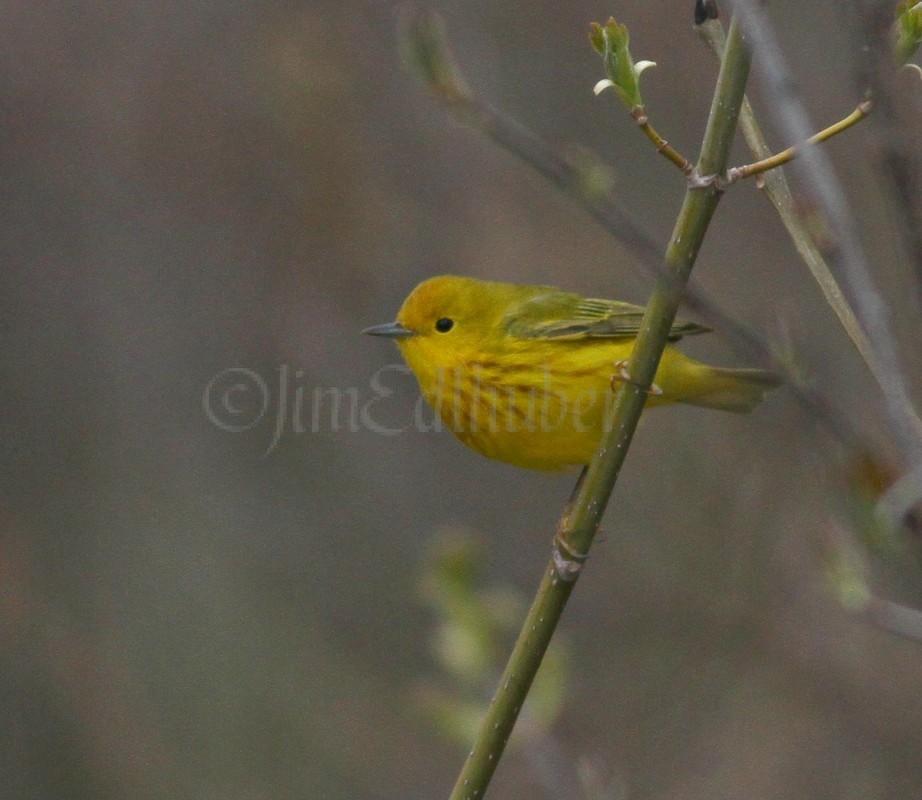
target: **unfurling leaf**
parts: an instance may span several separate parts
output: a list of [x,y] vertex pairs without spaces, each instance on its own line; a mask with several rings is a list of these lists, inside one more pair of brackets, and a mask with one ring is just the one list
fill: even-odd
[[[592,23],[589,36],[591,44],[602,57],[608,79],[622,101],[631,108],[643,105],[639,87],[639,74],[654,63],[645,60],[635,65],[629,49],[629,34],[626,26],[616,22],[615,18],[611,18],[603,25]],[[600,83],[595,86],[596,95],[607,86]]]

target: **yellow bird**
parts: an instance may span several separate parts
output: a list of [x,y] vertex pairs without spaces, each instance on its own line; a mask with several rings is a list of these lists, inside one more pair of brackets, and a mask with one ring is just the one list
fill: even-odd
[[[487,282],[465,277],[439,276],[420,283],[405,300],[395,322],[368,328],[363,333],[395,339],[425,398],[462,442],[484,455],[524,468],[551,470],[588,463],[597,450],[604,428],[611,417],[614,381],[631,379],[624,366],[631,354],[644,309],[626,302],[589,298],[550,287]],[[755,369],[724,369],[698,363],[670,344],[666,345],[648,401],[649,405],[676,402],[735,412],[750,412],[779,381],[772,373]],[[675,320],[669,341],[710,330],[698,324]]]

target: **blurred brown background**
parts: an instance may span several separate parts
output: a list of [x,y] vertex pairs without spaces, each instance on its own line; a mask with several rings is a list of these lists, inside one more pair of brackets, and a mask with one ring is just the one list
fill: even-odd
[[[375,425],[408,429],[394,436],[332,416],[327,389],[354,390],[361,407],[372,399],[375,371],[399,360],[394,346],[358,335],[363,326],[390,320],[417,281],[442,272],[535,283],[644,303],[650,280],[582,210],[513,158],[452,120],[398,64],[393,4],[349,2],[70,3],[32,0],[0,6],[0,191],[4,218],[0,299],[3,494],[0,509],[0,795],[4,798],[426,798],[446,796],[465,751],[440,737],[414,704],[414,685],[437,673],[428,642],[434,620],[417,593],[426,545],[447,524],[472,528],[486,541],[486,579],[532,593],[549,552],[549,538],[574,476],[531,474],[482,459],[445,434],[414,430],[415,383],[396,371],[378,375],[394,394],[370,406]],[[839,607],[824,578],[822,543],[847,520],[837,447],[782,388],[749,418],[678,407],[656,411],[642,425],[606,518],[605,531],[561,624],[569,651],[567,706],[549,738],[557,756],[542,763],[510,751],[490,795],[499,798],[578,797],[572,765],[587,761],[617,789],[604,796],[667,798],[922,798],[922,646],[881,632]],[[684,187],[610,97],[591,94],[602,65],[587,43],[587,24],[614,13],[631,27],[634,56],[659,62],[644,78],[648,108],[671,143],[694,157],[717,69],[691,29],[691,2],[567,3],[440,2],[460,65],[477,94],[551,140],[582,142],[612,161],[623,200],[660,243],[667,239]],[[725,197],[695,273],[730,313],[795,353],[805,372],[869,438],[887,450],[878,392],[759,192],[744,184]],[[891,205],[877,172],[881,128],[869,123],[828,145],[893,313],[908,374],[919,376],[917,288],[901,257]],[[776,2],[770,10],[813,118],[826,125],[855,106],[853,42],[842,3]],[[713,335],[689,342],[687,350],[714,363],[740,364],[730,344]],[[918,85],[898,81],[903,113],[919,122]],[[920,604],[920,583],[878,585],[884,595]],[[290,411],[301,396],[303,430],[293,429]],[[280,395],[290,404],[277,436]]]

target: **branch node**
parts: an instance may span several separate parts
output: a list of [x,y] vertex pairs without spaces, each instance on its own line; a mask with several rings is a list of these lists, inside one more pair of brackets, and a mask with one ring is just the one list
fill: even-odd
[[693,168],[687,175],[687,187],[691,190],[697,190],[715,187],[722,192],[728,183],[717,174],[701,175],[697,168]]
[[576,580],[585,562],[588,558],[588,553],[579,553],[572,550],[558,533],[554,538],[552,553],[552,561],[556,572],[562,581],[570,583]]
[[648,116],[644,105],[638,105],[632,107],[630,111],[630,115],[638,126],[643,126],[649,123]]

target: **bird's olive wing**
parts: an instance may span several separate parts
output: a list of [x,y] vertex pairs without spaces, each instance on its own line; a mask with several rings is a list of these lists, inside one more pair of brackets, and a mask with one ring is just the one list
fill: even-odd
[[[535,296],[517,305],[507,315],[504,321],[506,331],[517,338],[540,339],[626,338],[638,335],[644,307],[618,301],[582,297],[569,293],[555,291]],[[675,341],[686,335],[692,335],[708,332],[709,328],[691,322],[676,320],[670,331],[670,340]]]

